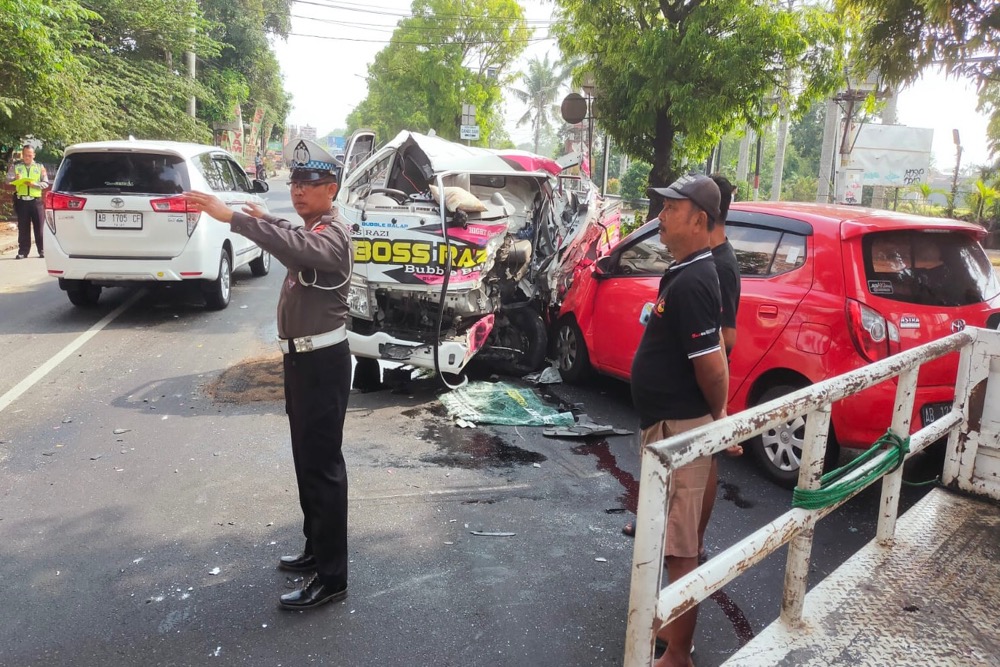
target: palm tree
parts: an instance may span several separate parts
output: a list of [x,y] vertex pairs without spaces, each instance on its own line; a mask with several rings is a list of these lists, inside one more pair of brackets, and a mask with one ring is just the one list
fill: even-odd
[[527,71],[521,74],[524,90],[514,88],[510,90],[520,102],[528,105],[528,109],[518,121],[517,127],[530,121],[534,136],[534,153],[538,152],[542,129],[552,128],[552,119],[559,107],[554,103],[563,84],[569,76],[570,72],[568,68],[557,69],[556,63],[550,63],[548,53],[543,59],[533,58],[528,62]]
[[996,188],[987,185],[981,178],[974,183],[975,190],[968,199],[968,202],[975,222],[983,224],[984,213],[993,206],[1000,193]]

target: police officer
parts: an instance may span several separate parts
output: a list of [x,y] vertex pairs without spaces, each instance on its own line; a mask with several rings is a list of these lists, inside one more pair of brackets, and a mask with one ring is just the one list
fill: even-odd
[[348,584],[347,514],[348,482],[342,449],[343,427],[350,389],[351,363],[346,335],[347,297],[352,268],[352,247],[347,227],[331,206],[338,189],[337,166],[332,155],[310,140],[295,140],[285,147],[285,157],[291,161],[290,189],[293,206],[305,224],[301,228],[269,214],[255,205],[246,206],[243,213],[235,212],[213,195],[190,191],[185,196],[198,210],[231,225],[232,230],[249,238],[284,264],[288,270],[277,304],[277,327],[283,358],[285,396],[300,503],[304,516],[305,547],[299,555],[281,557],[278,568],[311,574],[299,590],[280,596],[281,609],[304,610],[347,597]]
[[15,188],[14,206],[18,222],[18,252],[15,259],[26,258],[30,249],[32,229],[34,234],[35,242],[39,257],[44,257],[42,233],[42,221],[44,214],[43,190],[49,186],[47,173],[45,167],[34,162],[35,152],[31,144],[22,147],[22,160],[11,165],[7,175],[8,184]]

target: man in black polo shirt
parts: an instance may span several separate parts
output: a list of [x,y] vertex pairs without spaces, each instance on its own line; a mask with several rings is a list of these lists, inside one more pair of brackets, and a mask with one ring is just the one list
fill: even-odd
[[[693,175],[680,178],[667,188],[650,188],[650,197],[663,197],[659,238],[677,260],[667,270],[660,284],[660,291],[633,362],[631,387],[634,403],[639,414],[643,446],[725,417],[728,392],[728,371],[721,345],[721,298],[718,277],[710,249],[710,233],[720,215],[720,190],[710,177]],[[668,490],[669,500],[665,556],[669,579],[674,582],[698,566],[698,529],[705,490],[711,466],[710,455],[672,472]],[[696,607],[659,631],[660,638],[667,640],[667,649],[656,666],[688,665],[697,615]]]

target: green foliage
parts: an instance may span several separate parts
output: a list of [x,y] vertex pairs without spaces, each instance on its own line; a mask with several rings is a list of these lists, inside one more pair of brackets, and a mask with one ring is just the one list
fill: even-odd
[[73,122],[58,112],[65,108],[73,115],[80,115],[81,109],[74,104],[75,88],[72,81],[85,71],[76,56],[77,51],[92,46],[93,40],[87,28],[87,21],[97,19],[95,15],[75,0],[0,0],[0,123],[0,143],[10,148],[27,135],[63,137],[72,131]]
[[283,123],[290,108],[290,96],[285,92],[278,62],[268,40],[268,36],[286,38],[290,29],[290,13],[288,0],[200,0],[206,19],[211,22],[210,36],[225,46],[218,54],[212,55],[199,51],[200,58],[204,63],[206,83],[219,84],[219,88],[208,86],[215,95],[204,100],[198,115],[211,122],[229,120],[234,104],[240,103],[245,121],[249,120],[258,106],[267,111],[265,122]]
[[782,186],[782,194],[781,199],[787,201],[810,202],[815,201],[818,187],[818,177],[799,173],[789,178],[783,179]]
[[607,185],[607,193],[615,195],[619,194],[620,190],[620,183],[619,179],[613,177],[609,177]]
[[401,20],[388,45],[378,53],[368,71],[369,94],[348,116],[349,130],[365,127],[374,129],[379,137],[390,138],[403,129],[426,131],[433,129],[445,139],[458,139],[463,104],[473,104],[477,110],[477,122],[480,128],[480,145],[489,145],[491,136],[501,128],[503,121],[500,111],[504,88],[514,82],[511,67],[526,45],[530,35],[520,5],[514,0],[414,0],[411,9],[412,17]]
[[[632,0],[557,0],[562,16],[554,29],[564,54],[585,59],[574,74],[593,73],[597,88],[596,113],[600,124],[627,153],[652,163],[651,182],[661,186],[678,176],[685,162],[700,162],[725,133],[746,122],[759,126],[776,112],[775,92],[792,100],[800,111],[835,87],[840,79],[843,28],[829,13],[815,6],[788,12],[775,3],[761,3],[750,0],[718,0],[714,2],[683,2],[679,0]],[[796,71],[794,90],[785,87],[788,69]]]
[[1000,191],[993,187],[985,183],[982,179],[977,179],[974,184],[974,190],[967,198],[967,204],[972,214],[973,221],[982,224],[989,215],[1000,197]]
[[620,180],[620,193],[623,198],[632,200],[645,198],[651,166],[650,164],[639,160],[635,160],[630,164]]
[[[234,102],[245,103],[248,117],[258,104],[273,110],[273,119],[281,123],[288,109],[288,97],[284,91],[277,62],[266,39],[267,35],[286,35],[290,25],[288,2],[279,0],[0,0],[0,143],[9,146],[30,134],[53,148],[80,141],[119,138],[132,134],[144,138],[211,141],[208,121],[227,118]],[[189,79],[184,54],[193,50],[198,56],[197,81]],[[198,119],[186,115],[190,96],[198,98]]]
[[627,218],[623,217],[620,229],[620,237],[623,238],[646,223],[645,213],[641,211],[635,211],[631,217]]

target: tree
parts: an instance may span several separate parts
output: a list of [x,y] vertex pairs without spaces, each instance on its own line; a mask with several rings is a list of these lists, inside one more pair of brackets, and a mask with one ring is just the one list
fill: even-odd
[[[269,107],[280,123],[289,107],[277,64],[266,38],[267,34],[285,35],[290,24],[287,0],[101,0],[0,0],[0,117],[0,142],[9,145],[30,134],[53,146],[88,140],[123,138],[131,134],[145,138],[209,141],[212,137],[207,123],[229,113],[233,101],[250,102],[249,115],[257,104]],[[199,59],[198,79],[192,80],[185,69],[184,54],[192,50]],[[187,114],[188,100],[195,95],[200,102],[196,119]]]
[[802,73],[789,93],[801,108],[833,89],[840,80],[842,28],[828,12],[814,6],[791,14],[772,4],[745,0],[718,0],[712,3],[677,0],[641,0],[629,2],[614,0],[556,0],[562,11],[554,29],[564,54],[585,59],[574,75],[591,72],[596,82],[596,115],[601,125],[626,152],[653,163],[648,183],[659,186],[672,182],[686,161],[701,161],[724,133],[746,122],[757,127],[775,114],[774,90],[784,90],[786,69],[794,62]]
[[348,117],[348,128],[370,127],[381,137],[390,137],[403,129],[426,131],[432,129],[445,138],[458,139],[463,103],[476,106],[481,145],[488,145],[492,134],[502,126],[501,102],[504,88],[513,83],[512,65],[526,45],[530,34],[521,7],[516,0],[414,0],[411,9],[412,17],[401,20],[388,45],[377,54],[368,71],[368,94]]
[[620,193],[622,198],[632,200],[645,198],[648,179],[651,167],[650,164],[637,160],[630,164],[620,180]]
[[86,22],[98,17],[75,0],[0,0],[0,85],[0,142],[7,152],[24,137],[31,135],[48,138],[65,136],[71,132],[72,124],[65,121],[61,109],[75,109],[73,79],[81,76],[86,69],[77,57],[77,52],[93,43]]
[[524,90],[515,88],[510,89],[517,99],[529,107],[517,122],[518,126],[530,121],[533,131],[534,141],[533,152],[538,154],[543,129],[548,130],[552,129],[552,116],[558,112],[559,106],[554,103],[564,83],[571,73],[566,70],[558,68],[550,61],[547,53],[542,61],[533,57],[528,63],[527,71],[521,75],[524,86]]
[[211,122],[229,120],[234,104],[241,103],[245,121],[249,119],[257,107],[265,109],[269,120],[282,126],[290,108],[290,98],[284,87],[279,64],[268,40],[269,37],[287,38],[291,25],[289,0],[202,0],[205,17],[212,22],[211,36],[226,46],[211,58],[200,53],[204,70],[201,77],[213,94],[202,101],[199,116]]

